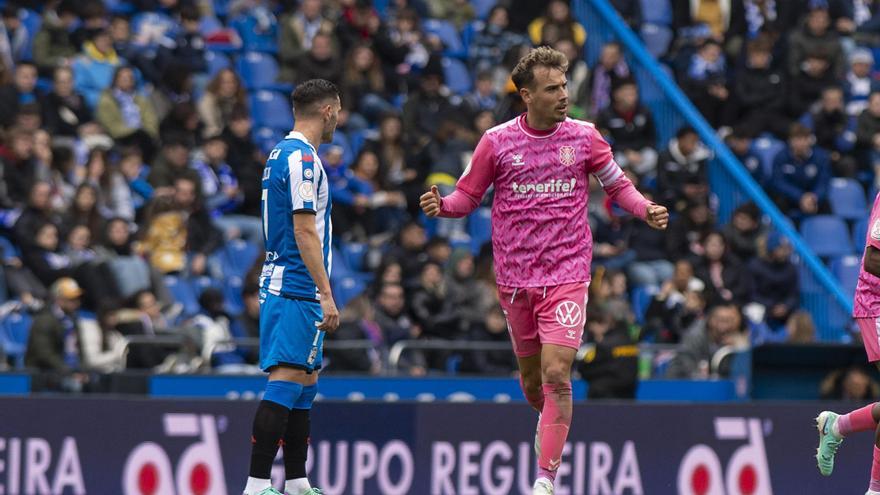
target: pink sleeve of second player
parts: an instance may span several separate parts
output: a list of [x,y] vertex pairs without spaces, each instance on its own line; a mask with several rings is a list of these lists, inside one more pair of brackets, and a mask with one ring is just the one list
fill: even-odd
[[467,215],[479,206],[481,200],[489,186],[493,183],[495,176],[495,163],[494,150],[488,135],[484,135],[477,145],[470,163],[456,184],[456,190],[448,196],[442,198],[440,216],[445,217],[462,217]]
[[880,203],[880,192],[875,199],[875,203],[872,209],[871,216],[869,220],[867,239],[866,241],[868,245],[876,249],[880,250]]
[[589,137],[591,141],[591,153],[587,171],[596,176],[608,195],[625,210],[638,218],[645,220],[647,213],[647,207],[651,204],[634,186],[615,161],[609,144],[594,127],[589,127]]

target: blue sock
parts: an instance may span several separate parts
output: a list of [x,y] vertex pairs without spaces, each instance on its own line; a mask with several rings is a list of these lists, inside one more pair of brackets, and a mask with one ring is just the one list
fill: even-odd
[[291,408],[293,409],[298,409],[307,410],[311,409],[314,400],[318,389],[317,384],[313,384],[315,385],[304,386],[300,395],[298,399]]
[[274,380],[268,382],[263,396],[263,400],[274,402],[290,410],[300,397],[303,391],[303,387],[300,383],[280,380]]

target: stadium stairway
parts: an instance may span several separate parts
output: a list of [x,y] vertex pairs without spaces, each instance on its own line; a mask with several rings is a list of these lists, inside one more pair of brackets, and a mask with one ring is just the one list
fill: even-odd
[[[574,13],[589,34],[585,48],[585,59],[591,66],[596,64],[602,45],[615,39],[621,43],[639,84],[642,102],[651,109],[655,119],[660,147],[664,145],[682,125],[689,124],[696,130],[702,140],[714,151],[715,157],[710,165],[709,176],[711,189],[718,201],[717,218],[722,224],[728,221],[734,209],[743,202],[752,201],[760,208],[773,226],[790,240],[795,251],[794,261],[800,265],[801,273],[811,280],[802,282],[801,293],[801,306],[812,314],[817,327],[817,338],[826,341],[849,341],[848,328],[851,324],[852,302],[851,298],[814,250],[795,229],[789,219],[783,215],[688,99],[670,76],[670,71],[651,54],[637,34],[632,31],[615,11],[609,0],[575,0],[573,4]],[[852,229],[854,233],[850,238],[850,228],[841,229],[842,217],[830,222],[839,238],[853,239],[856,248],[865,241],[858,239],[858,234],[864,232],[865,226],[856,219]],[[828,253],[828,257],[859,254],[850,246],[843,252]],[[655,24],[666,24],[662,8],[655,13]],[[648,0],[641,3],[652,7],[669,3],[656,0]],[[840,203],[840,210],[849,210],[853,205]],[[849,186],[844,184],[837,184],[841,189]],[[847,211],[847,216],[854,217],[853,212]]]

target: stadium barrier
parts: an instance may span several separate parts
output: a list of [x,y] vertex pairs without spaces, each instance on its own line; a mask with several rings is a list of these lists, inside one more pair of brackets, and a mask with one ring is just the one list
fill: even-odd
[[[612,404],[576,405],[572,427],[559,472],[557,493],[561,495],[676,494],[761,495],[863,493],[868,477],[871,434],[851,438],[839,452],[833,477],[819,476],[813,459],[816,437],[812,418],[823,408],[844,409],[846,404],[804,404],[646,405]],[[247,474],[252,416],[257,403],[250,401],[183,401],[132,399],[0,398],[0,492],[21,494],[222,495],[239,492]],[[308,465],[311,480],[329,495],[509,495],[529,493],[535,459],[532,446],[536,414],[524,404],[318,403],[312,415],[313,430]],[[277,458],[272,473],[277,487],[283,477],[283,462]]]
[[646,50],[644,44],[619,16],[608,0],[579,0],[573,2],[574,12],[589,34],[585,51],[588,64],[595,65],[602,45],[613,40],[619,41],[625,49],[628,60],[639,84],[642,101],[651,109],[659,135],[659,143],[663,146],[683,124],[690,124],[714,153],[715,157],[710,164],[709,178],[712,191],[718,197],[717,214],[719,222],[726,223],[737,206],[750,199],[767,215],[775,228],[790,239],[803,275],[801,282],[802,306],[812,314],[817,326],[819,339],[830,341],[849,341],[848,328],[852,311],[852,301],[822,262],[807,245],[788,219],[778,209],[684,94],[664,67]]

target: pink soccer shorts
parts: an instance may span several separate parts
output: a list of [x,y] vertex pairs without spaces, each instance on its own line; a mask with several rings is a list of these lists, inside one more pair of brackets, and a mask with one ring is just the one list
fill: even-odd
[[576,282],[550,287],[522,288],[498,286],[498,296],[507,321],[514,352],[519,357],[531,356],[540,352],[542,344],[551,344],[578,349],[581,343],[585,324],[589,282]]
[[869,362],[880,361],[880,318],[875,317],[855,318],[860,331]]

